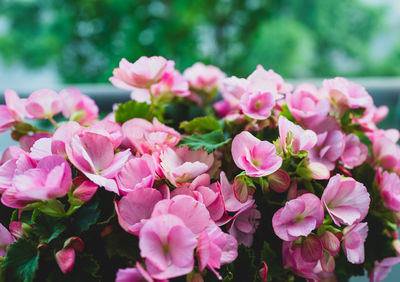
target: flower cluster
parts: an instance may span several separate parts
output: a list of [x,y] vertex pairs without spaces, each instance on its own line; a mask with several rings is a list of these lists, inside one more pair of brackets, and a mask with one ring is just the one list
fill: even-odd
[[0,225],[1,275],[8,279],[31,281],[35,279],[72,279],[77,276],[116,281],[164,281],[186,275],[188,281],[223,279],[238,281],[266,280],[287,281],[299,276],[312,281],[341,279],[368,271],[371,281],[383,280],[400,253],[397,225],[400,221],[400,148],[397,144],[400,135],[397,129],[382,130],[376,126],[388,113],[387,107],[376,107],[371,97],[362,86],[343,78],[325,79],[321,88],[306,83],[293,87],[278,74],[259,65],[248,78],[228,77],[216,67],[197,63],[182,73],[175,69],[174,62],[161,57],[142,57],[132,64],[123,58],[109,80],[117,87],[131,92],[131,101],[114,106],[113,112],[100,119],[98,108],[93,100],[73,87],[58,92],[46,89],[37,90],[24,99],[11,89],[4,92],[6,105],[0,105],[0,132],[9,131],[19,146],[11,146],[4,151],[0,161],[0,190],[3,207],[11,218],[9,228]]

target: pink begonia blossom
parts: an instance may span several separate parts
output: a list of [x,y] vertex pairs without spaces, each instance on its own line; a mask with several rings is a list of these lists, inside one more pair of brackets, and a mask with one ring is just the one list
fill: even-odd
[[276,86],[272,84],[263,84],[263,87],[250,85],[245,94],[241,96],[240,105],[241,103],[241,108],[244,114],[253,119],[260,120],[264,120],[268,118],[271,114],[271,109],[275,106],[275,102],[277,94]]
[[30,118],[39,119],[45,119],[53,116],[61,112],[63,107],[63,103],[62,99],[60,95],[54,91],[47,89],[43,89],[32,92],[29,96],[26,103],[25,110],[30,114]]
[[365,133],[371,141],[373,143],[377,140],[381,138],[386,138],[390,140],[394,143],[397,143],[400,137],[400,133],[399,130],[395,129],[391,128],[393,129],[386,129],[388,130],[380,129],[376,129],[371,132],[370,131]]
[[81,202],[86,202],[90,200],[96,192],[98,188],[98,185],[88,180],[81,176],[79,176],[73,179],[73,183],[76,188],[73,190],[72,197],[76,199],[83,201]]
[[235,163],[238,167],[246,171],[246,175],[253,177],[262,177],[271,174],[280,168],[282,163],[282,158],[276,155],[276,149],[274,145],[267,141],[261,141],[248,132],[244,131],[235,136],[232,142],[232,156]]
[[143,119],[135,118],[124,123],[122,127],[124,138],[123,142],[126,146],[131,147],[137,150],[140,154],[149,153],[154,151],[158,151],[164,148],[170,147],[174,147],[178,143],[180,139],[180,134],[172,128],[165,125],[161,123],[155,118],[153,119],[153,123]]
[[247,79],[251,86],[252,85],[258,87],[262,87],[262,85],[267,84],[271,84],[275,85],[276,91],[281,94],[285,94],[291,91],[293,87],[289,84],[284,82],[283,78],[278,74],[276,73],[271,69],[267,71],[264,69],[262,65],[258,65],[255,71],[253,71],[252,75],[251,73]]
[[370,282],[379,282],[384,280],[387,276],[391,270],[392,266],[396,265],[396,264],[400,263],[400,257],[386,257],[388,258],[384,258],[381,262],[375,261],[373,270],[368,274],[369,278],[370,278]]
[[8,246],[9,245],[15,241],[15,239],[6,227],[4,227],[0,222],[0,257],[5,257],[6,253],[6,250]]
[[234,77],[225,78],[223,81],[223,85],[221,91],[222,96],[232,109],[239,109],[241,101],[241,98],[246,91],[249,85],[249,83],[247,79]]
[[139,262],[136,262],[136,267],[134,268],[130,268],[120,269],[117,271],[116,278],[115,282],[144,282],[144,281],[148,282],[152,282],[154,281],[151,277],[149,273],[143,268]]
[[67,155],[72,164],[89,178],[93,182],[104,188],[117,194],[119,194],[118,188],[114,178],[119,172],[131,156],[131,154],[129,150],[122,151],[114,155],[113,145],[110,140],[110,139],[102,135],[90,132],[85,132],[73,136],[70,142],[66,148]]
[[113,146],[114,150],[116,150],[122,142],[123,138],[123,132],[121,126],[117,123],[112,121],[106,120],[102,120],[97,122],[93,125],[89,127],[85,127],[83,131],[89,132],[96,133],[104,136],[108,138],[111,142]]
[[38,162],[37,167],[28,169],[20,173],[15,174],[12,181],[13,185],[6,190],[3,194],[1,200],[4,205],[15,208],[22,208],[31,203],[37,201],[42,201],[65,196],[70,188],[72,180],[71,175],[71,169],[65,158],[58,156],[50,156],[44,158]]
[[310,84],[305,83],[297,86],[293,94],[287,94],[286,97],[287,106],[292,114],[299,123],[308,127],[321,123],[326,117],[330,109],[330,104],[328,99],[321,99],[318,89],[314,86]]
[[33,145],[37,140],[44,138],[48,138],[52,137],[52,135],[48,133],[35,133],[32,135],[26,135],[22,136],[19,140],[20,148],[27,152],[30,152]]
[[361,183],[356,181],[352,178],[344,178],[338,174],[332,177],[331,177],[324,191],[321,199],[326,209],[332,218],[336,225],[344,224],[347,225],[351,225],[360,222],[364,219],[368,212],[370,201],[370,197],[365,186]]
[[400,147],[394,142],[390,139],[385,137],[381,137],[374,140],[372,147],[373,155],[375,159],[382,168],[387,169],[392,169],[396,167],[400,162]]
[[72,87],[63,90],[59,93],[63,101],[63,106],[62,113],[65,118],[69,118],[82,124],[88,124],[92,122],[98,118],[98,114],[99,110],[94,100],[80,92],[78,89]]
[[231,110],[231,106],[229,104],[226,100],[221,100],[215,103],[214,103],[213,107],[216,112],[218,116],[218,117],[222,118],[226,116]]
[[322,164],[326,166],[328,170],[333,170],[336,162],[342,154],[345,146],[344,134],[338,130],[331,130],[333,131],[328,131],[317,135],[318,140],[316,145],[309,151],[309,157],[312,162],[317,162]]
[[53,135],[51,139],[51,150],[52,154],[60,155],[61,156],[65,156],[67,155],[66,151],[66,147],[70,142],[73,136],[83,131],[83,129],[78,123],[73,121],[69,121],[69,122],[63,124],[58,128],[56,130]]
[[189,86],[188,82],[174,67],[175,63],[172,61],[168,61],[167,66],[160,82],[156,84],[152,85],[151,90],[152,94],[157,97],[157,96],[165,94],[172,94],[179,97],[185,97],[190,95]]
[[15,91],[11,90],[6,90],[4,94],[6,105],[0,105],[0,133],[8,130],[13,127],[15,123],[22,122],[24,118],[30,116],[26,111],[25,108],[26,99],[20,99],[18,95]]
[[152,218],[145,222],[140,231],[139,238],[139,246],[141,257],[145,258],[146,262],[147,270],[152,277],[156,279],[167,279],[184,275],[192,271],[194,264],[193,252],[197,245],[197,241],[195,235],[184,223],[178,216],[171,214],[163,214]]
[[316,235],[312,234],[308,235],[310,236],[305,237],[300,246],[300,253],[303,259],[304,260],[308,262],[317,262],[322,257],[323,253],[323,246],[321,241]]
[[229,224],[228,231],[238,242],[240,244],[242,244],[248,247],[251,247],[253,242],[253,236],[257,229],[259,225],[259,221],[261,218],[261,214],[254,203],[254,199],[253,201],[248,202],[247,205],[242,208],[234,215],[232,220]]
[[160,155],[160,166],[163,174],[170,182],[174,184],[187,182],[208,171],[211,167],[214,162],[213,154],[209,154],[203,150],[190,151],[186,145],[186,147],[182,147],[175,150],[169,147],[162,151]]
[[129,192],[139,188],[152,188],[155,178],[155,169],[153,160],[151,156],[146,154],[139,158],[134,158],[125,163],[123,167],[116,177],[118,188],[121,194],[125,195]]
[[115,86],[119,88],[125,89],[132,90],[132,87],[143,88],[147,88],[156,83],[160,81],[164,73],[167,66],[167,61],[165,58],[157,56],[149,57],[141,56],[136,62],[132,63],[128,62],[126,59],[122,59],[119,64],[119,68],[115,68],[113,72],[113,77],[110,78],[111,83]]
[[307,193],[302,195],[295,199],[286,202],[285,206],[279,209],[274,215],[272,219],[272,224],[276,235],[284,241],[292,241],[296,240],[302,236],[307,236],[310,232],[319,227],[322,223],[324,215],[324,212],[322,204],[319,198],[311,193]]
[[220,280],[221,276],[217,273],[215,269],[219,269],[222,265],[233,262],[236,258],[238,254],[237,249],[238,244],[234,237],[224,232],[217,226],[211,221],[210,224],[200,235],[198,239],[198,246],[196,251],[199,262],[200,271],[202,271],[207,267],[215,273]]
[[184,78],[189,82],[190,87],[196,90],[208,92],[212,92],[219,88],[222,82],[226,75],[221,71],[218,67],[210,65],[205,65],[199,62],[186,69],[183,73]]
[[345,137],[345,145],[343,153],[340,158],[343,163],[345,167],[351,169],[360,165],[366,160],[368,153],[368,148],[365,144],[361,143],[358,137],[354,134],[350,134]]
[[349,262],[355,264],[359,264],[363,263],[365,258],[364,249],[364,243],[367,237],[368,231],[368,227],[367,223],[363,222],[364,223],[360,223],[346,227],[343,231],[343,235],[344,235],[342,243],[342,248]]
[[229,181],[226,176],[225,172],[221,171],[220,176],[220,183],[221,191],[226,211],[231,212],[236,212],[244,208],[247,208],[249,204],[252,200],[252,198],[250,195],[244,203],[240,202],[235,196],[233,186]]
[[154,207],[158,202],[162,200],[162,196],[160,192],[155,189],[151,188],[139,188],[135,190],[130,192],[126,196],[122,197],[120,201],[115,202],[115,209],[118,216],[118,220],[121,227],[126,231],[132,234],[137,235],[139,234],[141,228],[146,220],[150,218],[153,211]]
[[395,173],[390,173],[386,171],[384,171],[379,182],[379,184],[381,188],[381,193],[384,203],[384,204],[388,209],[396,211],[400,211],[400,180],[399,176]]
[[317,135],[311,130],[304,130],[301,126],[297,125],[290,121],[284,116],[280,116],[278,122],[280,138],[281,145],[283,150],[287,153],[287,147],[291,147],[291,151],[296,154],[302,151],[307,151],[316,145],[317,141]]

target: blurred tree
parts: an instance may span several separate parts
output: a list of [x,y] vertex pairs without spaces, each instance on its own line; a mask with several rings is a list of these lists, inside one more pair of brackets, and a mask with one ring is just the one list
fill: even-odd
[[374,75],[374,70],[368,58],[370,40],[379,29],[384,10],[370,7],[357,0],[338,1],[332,0],[206,0],[198,1],[172,0],[1,0],[0,5],[2,22],[8,26],[0,35],[0,53],[6,62],[22,61],[27,67],[40,67],[50,63],[57,66],[60,76],[67,82],[105,82],[122,56],[133,62],[141,55],[160,55],[175,60],[179,69],[185,68],[197,61],[218,65],[229,74],[245,76],[251,72],[259,62],[267,68],[271,67],[283,75],[292,77],[307,76],[356,75]]

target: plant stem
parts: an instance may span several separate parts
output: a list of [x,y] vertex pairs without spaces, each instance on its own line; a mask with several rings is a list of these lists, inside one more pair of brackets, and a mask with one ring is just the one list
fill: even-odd
[[54,120],[52,116],[49,116],[48,119],[56,129],[59,127],[58,123]]

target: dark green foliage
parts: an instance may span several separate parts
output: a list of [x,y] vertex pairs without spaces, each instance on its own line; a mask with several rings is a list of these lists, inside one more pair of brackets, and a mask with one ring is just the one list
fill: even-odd
[[217,130],[206,134],[200,135],[196,133],[192,135],[187,137],[183,137],[180,141],[178,145],[179,146],[183,147],[187,145],[188,146],[190,150],[197,150],[202,148],[204,149],[209,153],[222,146],[230,141],[230,139],[225,139],[223,132],[221,130]]
[[134,118],[142,118],[144,119],[149,118],[149,114],[150,106],[149,104],[143,102],[143,103],[136,102],[134,99],[123,104],[120,104],[117,109],[115,113],[115,118],[116,122],[118,122],[122,123]]
[[49,216],[44,214],[40,214],[40,215],[36,217],[33,227],[32,232],[39,238],[40,242],[45,243],[49,243],[53,240],[57,238],[63,231],[65,231],[66,227],[60,219]]
[[92,224],[96,223],[97,219],[100,214],[101,208],[99,208],[99,204],[98,201],[96,201],[92,199],[92,200],[82,206],[72,217],[72,228],[78,232],[82,232],[87,230]]
[[199,117],[194,119],[190,121],[185,121],[181,122],[180,127],[184,129],[186,133],[194,133],[192,132],[207,133],[216,130],[220,130],[222,129],[220,124],[219,123],[214,117],[210,116],[206,116],[204,117]]

